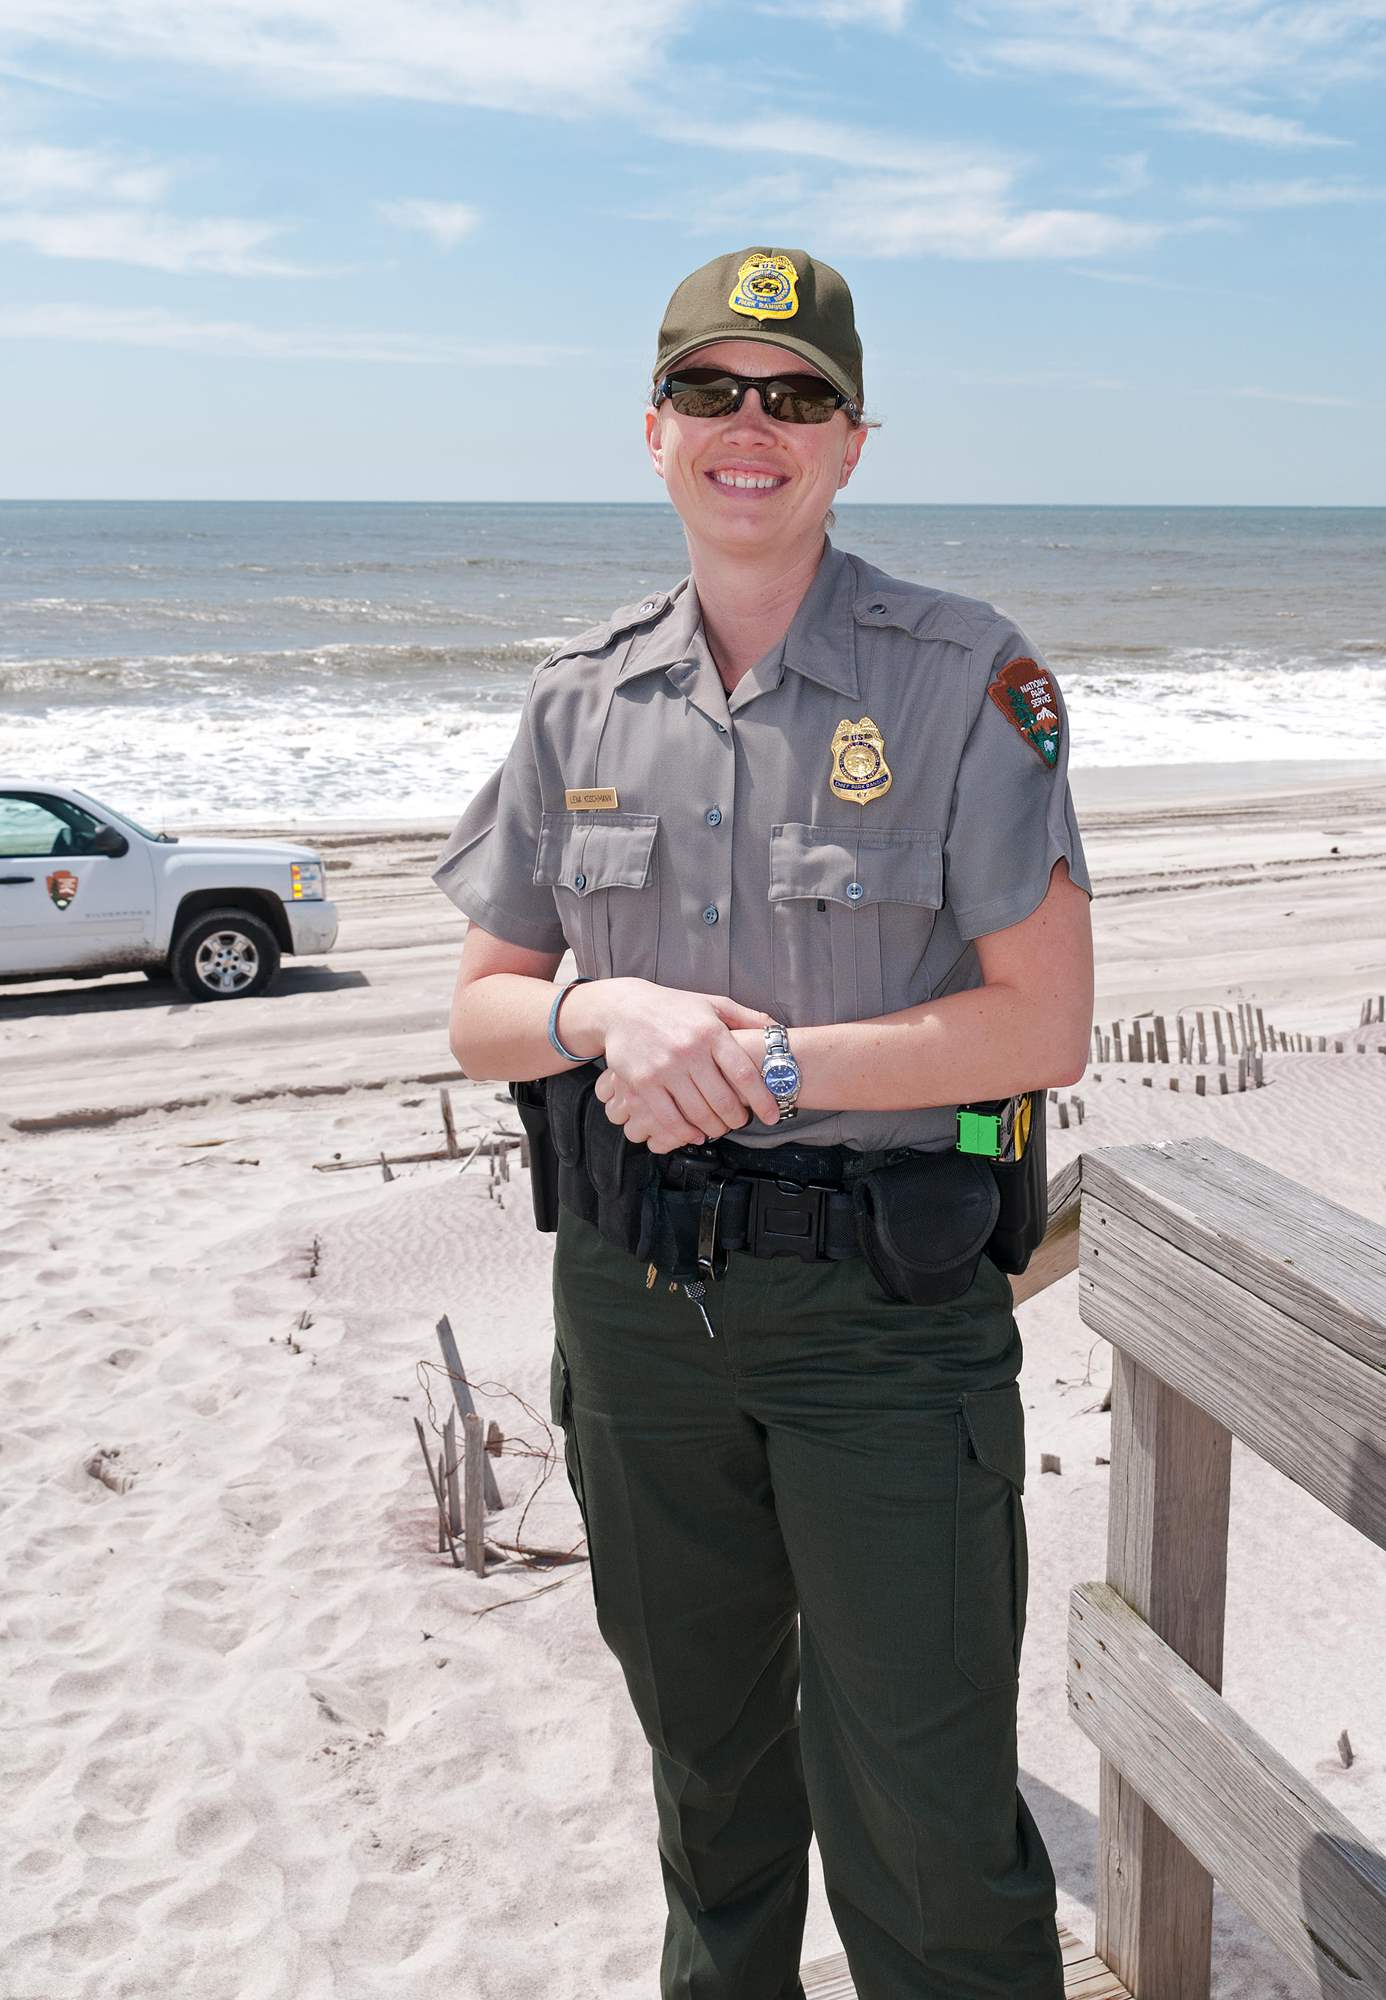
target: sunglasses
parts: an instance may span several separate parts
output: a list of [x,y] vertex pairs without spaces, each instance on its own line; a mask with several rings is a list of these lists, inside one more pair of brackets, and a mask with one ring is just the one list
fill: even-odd
[[758,390],[765,414],[774,420],[795,424],[821,424],[830,420],[838,409],[845,409],[852,425],[860,420],[860,406],[821,377],[807,374],[760,377],[746,377],[711,368],[692,368],[664,376],[656,386],[653,402],[656,408],[666,397],[679,415],[712,419],[738,411],[749,388]]

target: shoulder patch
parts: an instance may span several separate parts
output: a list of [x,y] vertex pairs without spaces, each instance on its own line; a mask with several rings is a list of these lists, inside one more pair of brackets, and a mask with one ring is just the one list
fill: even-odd
[[987,694],[1005,718],[1031,746],[1048,769],[1053,770],[1058,761],[1061,727],[1057,697],[1051,675],[1032,658],[1023,656],[1010,660],[990,683]]

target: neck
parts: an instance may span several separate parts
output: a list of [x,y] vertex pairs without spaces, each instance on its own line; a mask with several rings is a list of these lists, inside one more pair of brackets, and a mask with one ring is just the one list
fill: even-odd
[[691,571],[701,610],[704,633],[727,692],[731,692],[744,673],[784,637],[817,571],[827,544],[821,535],[792,557],[776,557],[769,563],[762,552],[740,558],[721,550],[708,551],[690,543]]

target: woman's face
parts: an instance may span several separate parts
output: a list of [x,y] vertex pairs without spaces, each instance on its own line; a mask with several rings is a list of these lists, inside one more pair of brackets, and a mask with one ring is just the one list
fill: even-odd
[[[847,483],[859,459],[867,431],[850,425],[844,410],[822,425],[786,423],[767,417],[758,394],[748,390],[739,410],[718,418],[680,417],[668,400],[645,412],[646,437],[652,460],[693,544],[730,554],[781,553],[818,541],[833,497]],[[708,344],[685,357],[679,366],[720,367],[747,377],[818,373],[808,361],[790,351],[761,342],[730,339]]]

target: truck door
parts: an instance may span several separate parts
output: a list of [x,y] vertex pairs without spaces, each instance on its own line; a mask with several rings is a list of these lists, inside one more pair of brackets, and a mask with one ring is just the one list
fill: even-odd
[[154,870],[145,843],[121,827],[115,829],[126,841],[126,851],[120,855],[93,853],[92,846],[108,824],[57,792],[0,790],[0,978],[13,973],[99,973],[127,968],[153,956],[154,912]]

